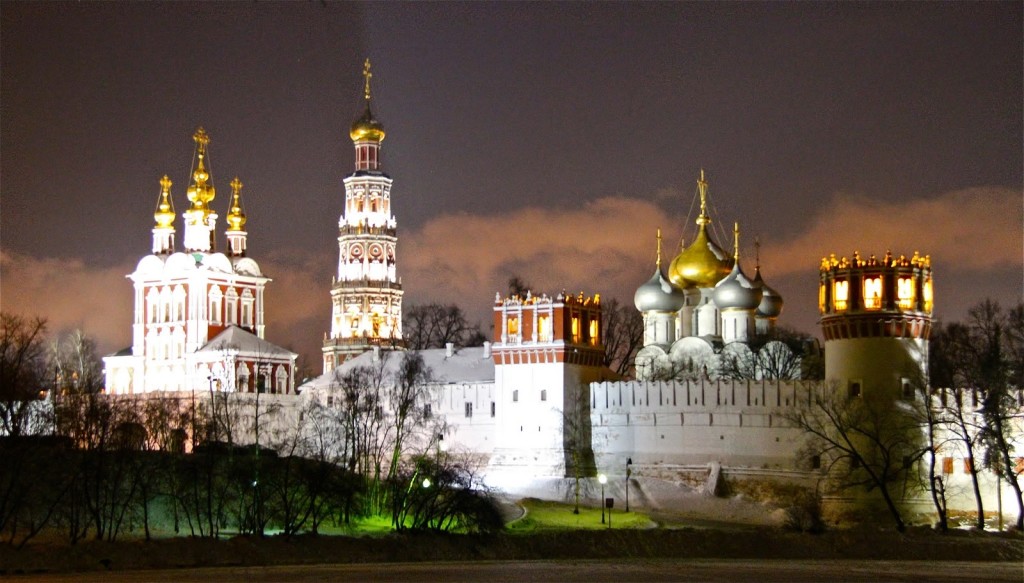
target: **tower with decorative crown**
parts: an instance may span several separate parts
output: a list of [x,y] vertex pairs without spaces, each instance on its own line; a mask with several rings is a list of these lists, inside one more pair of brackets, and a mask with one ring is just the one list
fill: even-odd
[[325,374],[350,358],[377,346],[398,348],[402,347],[401,309],[403,292],[396,268],[397,224],[391,209],[391,194],[392,179],[381,170],[381,145],[385,137],[384,127],[374,117],[371,110],[370,62],[368,58],[363,66],[365,113],[352,124],[350,136],[355,148],[355,171],[344,179],[345,202],[339,222],[339,260],[331,291],[332,309],[331,329],[323,344],[323,364]]
[[600,297],[579,295],[535,296],[528,292],[526,297],[496,297],[494,308],[494,341],[492,352],[495,368],[495,385],[502,387],[496,409],[496,431],[493,454],[488,471],[491,476],[503,474],[501,481],[540,476],[558,477],[574,475],[578,471],[581,476],[593,475],[594,455],[592,448],[589,385],[608,378],[608,369],[603,365],[604,350],[601,323]]
[[246,220],[241,201],[242,184],[237,177],[231,183],[233,195],[227,218],[228,254],[215,252],[216,215],[211,206],[216,197],[208,162],[209,135],[200,127],[193,136],[195,147],[190,185],[186,194],[191,206],[181,214],[184,222],[184,252],[175,252],[174,206],[171,193],[172,182],[166,174],[160,181],[160,191],[154,217],[152,254],[143,257],[129,277],[134,285],[133,345],[104,359],[108,392],[126,394],[168,391],[222,390],[226,391],[288,393],[294,390],[294,363],[297,355],[265,341],[264,287],[271,280],[263,275],[258,264],[246,255]]
[[834,254],[822,260],[819,279],[819,301],[820,321],[825,341],[825,379],[850,397],[889,399],[913,398],[915,383],[926,370],[933,309],[932,274],[929,256],[893,257],[889,251],[881,260],[872,255],[865,260],[856,251],[851,259],[836,259]]

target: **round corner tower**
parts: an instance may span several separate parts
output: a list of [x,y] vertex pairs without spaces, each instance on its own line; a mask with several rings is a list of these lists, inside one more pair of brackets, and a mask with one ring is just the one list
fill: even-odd
[[933,293],[930,256],[894,257],[888,252],[881,260],[872,255],[865,260],[856,251],[851,259],[836,259],[835,254],[823,259],[820,267],[819,298],[820,323],[825,341],[825,380],[837,384],[836,388],[851,397],[880,398],[904,398],[913,395],[916,380],[926,373],[928,362],[928,340],[932,327]]

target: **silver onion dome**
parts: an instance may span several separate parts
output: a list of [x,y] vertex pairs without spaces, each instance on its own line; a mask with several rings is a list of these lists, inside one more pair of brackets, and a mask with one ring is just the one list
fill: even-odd
[[642,312],[658,311],[663,312],[674,312],[680,310],[685,302],[685,295],[682,291],[663,276],[659,267],[650,279],[636,290],[634,297],[634,302],[637,309]]
[[733,309],[752,310],[756,309],[762,301],[762,290],[753,283],[742,271],[737,261],[728,275],[715,286],[712,297],[717,307],[721,310]]
[[774,318],[779,316],[783,308],[784,301],[780,294],[763,281],[759,268],[756,268],[753,283],[762,290],[762,299],[757,308],[757,315]]

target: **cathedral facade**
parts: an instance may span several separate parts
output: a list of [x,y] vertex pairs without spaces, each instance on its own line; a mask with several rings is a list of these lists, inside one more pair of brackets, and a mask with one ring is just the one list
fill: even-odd
[[[783,298],[762,279],[758,256],[753,277],[747,276],[740,264],[739,224],[734,225],[733,253],[727,253],[715,242],[709,228],[713,222],[708,211],[708,185],[702,169],[697,183],[700,200],[700,213],[696,220],[697,229],[691,245],[681,247],[680,253],[670,262],[667,278],[661,267],[661,236],[658,232],[658,256],[655,271],[651,278],[636,290],[634,301],[644,320],[644,344],[636,358],[637,377],[642,380],[669,379],[711,379],[741,376],[759,378],[799,378],[798,360],[784,343],[772,340],[772,334],[783,308]],[[779,367],[781,361],[792,366]]]
[[180,214],[184,227],[182,251],[175,250],[176,218],[169,176],[162,177],[154,218],[151,253],[141,259],[129,277],[135,287],[131,346],[104,359],[107,392],[114,394],[140,394],[158,391],[212,391],[294,393],[295,354],[265,340],[265,287],[271,281],[247,253],[247,218],[242,207],[242,183],[236,176],[230,184],[232,193],[226,217],[226,253],[216,252],[218,215],[212,205],[216,195],[208,160],[209,135],[200,127],[193,136],[195,144],[190,185],[187,190],[188,208]]

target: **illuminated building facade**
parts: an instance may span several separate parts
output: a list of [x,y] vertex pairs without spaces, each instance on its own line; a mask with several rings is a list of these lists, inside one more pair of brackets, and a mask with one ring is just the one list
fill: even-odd
[[345,202],[339,222],[339,260],[331,291],[332,309],[331,329],[323,344],[323,369],[326,374],[346,360],[377,346],[398,348],[402,346],[401,312],[403,291],[396,269],[397,224],[391,208],[391,193],[392,179],[381,171],[381,145],[385,137],[384,128],[371,113],[370,64],[368,58],[364,67],[364,86],[365,112],[352,124],[350,136],[355,148],[355,171],[344,179]]
[[834,254],[822,260],[819,279],[819,309],[827,356],[825,378],[836,383],[852,397],[899,399],[908,395],[913,398],[914,385],[922,371],[927,371],[929,337],[932,324],[933,301],[931,264],[929,256],[895,257],[888,251],[880,260],[873,255],[865,259],[856,251],[851,259],[836,259]]
[[654,276],[635,291],[634,302],[644,319],[644,346],[635,358],[637,379],[708,378],[712,379],[730,375],[725,369],[734,370],[734,362],[750,363],[749,377],[763,378],[770,367],[759,366],[768,353],[775,362],[789,357],[790,349],[780,341],[768,342],[759,348],[760,356],[753,353],[749,346],[756,338],[770,335],[783,308],[782,297],[762,280],[758,258],[753,279],[740,268],[739,224],[734,226],[734,247],[731,256],[718,246],[709,231],[712,220],[708,213],[708,186],[702,170],[697,185],[700,198],[700,213],[696,220],[697,231],[691,244],[683,248],[670,264],[666,278],[661,266],[661,235],[659,229],[657,261]]
[[118,394],[138,394],[156,391],[200,391],[215,390],[288,394],[294,392],[294,364],[297,355],[264,340],[265,327],[264,294],[268,279],[254,260],[246,256],[247,243],[246,218],[242,205],[242,182],[236,177],[231,181],[232,195],[226,218],[227,253],[215,252],[217,214],[211,206],[216,194],[208,164],[207,150],[211,139],[201,127],[193,137],[195,144],[192,181],[186,193],[190,206],[181,214],[184,224],[183,251],[175,251],[175,213],[169,176],[162,177],[154,220],[152,253],[142,258],[129,276],[134,285],[133,343],[130,347],[104,359],[107,392]]

